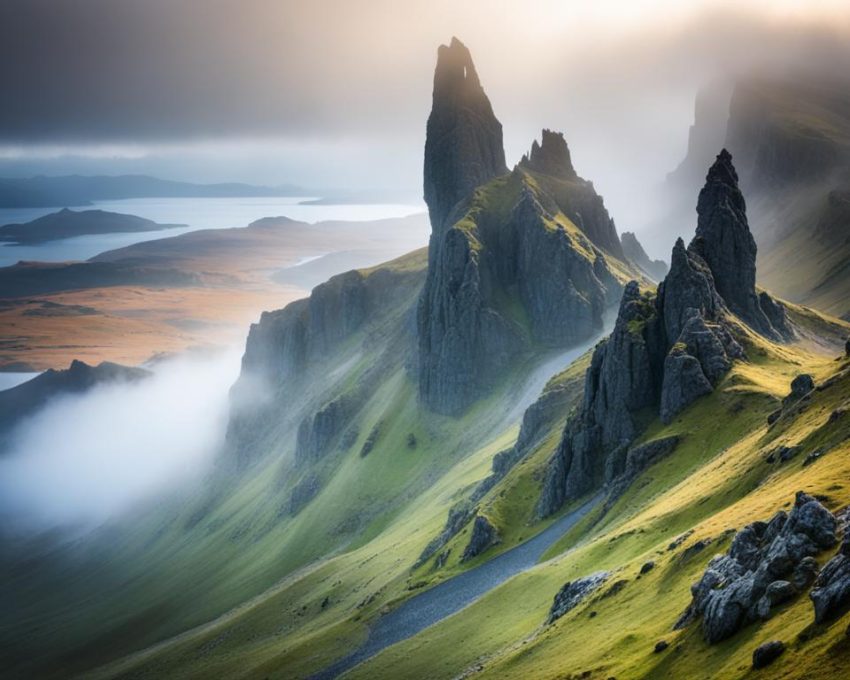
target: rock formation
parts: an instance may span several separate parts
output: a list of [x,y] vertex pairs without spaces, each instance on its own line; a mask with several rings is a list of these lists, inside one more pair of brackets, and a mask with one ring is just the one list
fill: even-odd
[[327,360],[338,355],[341,347],[356,334],[384,321],[407,306],[411,313],[424,279],[424,253],[420,251],[404,257],[404,265],[396,268],[393,264],[370,270],[355,270],[341,274],[316,287],[309,298],[296,301],[281,310],[263,313],[258,324],[251,325],[242,362],[240,378],[231,390],[231,415],[227,438],[240,465],[253,459],[255,450],[262,450],[264,437],[271,434],[290,418],[298,418],[293,424],[297,429],[295,458],[298,463],[318,460],[331,449],[333,443],[353,427],[352,421],[380,375],[405,362],[413,341],[410,324],[400,322],[393,325],[388,338],[385,355],[364,369],[351,389],[340,393],[337,382],[329,378]]
[[738,176],[732,163],[731,155],[724,148],[708,172],[705,185],[700,193],[697,206],[698,222],[695,237],[689,248],[706,262],[713,273],[718,292],[731,310],[755,329],[769,337],[780,338],[785,328],[775,328],[763,309],[755,288],[756,272],[755,263],[757,248],[747,222],[745,200],[738,186]]
[[735,182],[735,171],[725,150],[710,169],[699,200],[700,226],[688,249],[680,238],[673,247],[670,270],[655,294],[641,291],[637,281],[627,284],[621,300],[617,321],[611,335],[597,346],[586,376],[583,408],[567,424],[560,444],[549,463],[536,513],[542,518],[603,482],[610,483],[622,472],[629,446],[641,430],[637,417],[649,409],[667,424],[700,396],[711,393],[735,360],[744,359],[744,352],[736,337],[736,322],[720,290],[734,297],[738,310],[748,314],[744,321],[754,320],[754,328],[774,340],[790,332],[784,319],[784,310],[774,316],[781,321],[781,331],[766,317],[755,291],[755,247],[747,226],[743,200]]
[[812,557],[836,544],[836,518],[814,498],[798,491],[792,512],[779,511],[767,522],[755,522],[744,527],[735,537],[727,554],[714,556],[700,580],[690,588],[694,599],[674,627],[681,628],[701,616],[704,640],[711,644],[727,639],[749,622],[770,618],[772,608],[796,596],[801,589],[807,586],[818,565]]
[[753,651],[752,662],[752,668],[757,669],[763,668],[774,662],[785,650],[785,646],[783,642],[778,640],[774,640],[762,644]]
[[814,606],[816,623],[822,623],[833,619],[850,608],[850,530],[846,530],[839,553],[826,563],[818,576],[810,593]]
[[420,395],[426,406],[440,413],[459,414],[500,380],[517,357],[537,346],[566,347],[586,339],[601,328],[603,310],[619,295],[620,285],[605,257],[623,257],[615,226],[591,184],[575,174],[563,136],[549,131],[515,170],[507,176],[501,146],[501,129],[482,90],[466,47],[456,41],[440,50],[435,77],[433,109],[428,124],[425,169],[425,193],[432,225],[428,274],[418,313]]
[[631,262],[648,275],[653,281],[661,281],[668,272],[668,268],[665,262],[661,260],[651,260],[634,233],[630,232],[623,232],[621,235],[621,244],[625,258]]
[[610,572],[601,571],[565,584],[555,596],[547,618],[547,624],[551,624],[574,608],[590,594],[603,585],[610,576]]
[[500,540],[499,534],[497,530],[486,516],[482,515],[477,515],[472,526],[472,530],[469,542],[464,551],[460,561],[465,562],[479,555],[494,545],[498,544]]
[[424,191],[433,230],[438,234],[442,234],[452,210],[478,186],[507,172],[502,137],[502,128],[481,85],[469,51],[457,38],[452,38],[450,45],[440,45],[434,77],[432,108],[427,124],[424,166]]

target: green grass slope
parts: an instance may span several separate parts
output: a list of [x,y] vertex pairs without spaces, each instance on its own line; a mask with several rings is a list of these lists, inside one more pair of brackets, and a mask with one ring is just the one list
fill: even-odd
[[[727,549],[731,530],[788,506],[799,488],[818,495],[834,511],[850,503],[850,420],[829,416],[850,406],[850,360],[837,358],[837,342],[848,332],[848,326],[793,305],[789,311],[802,332],[794,345],[774,345],[754,335],[746,337],[749,361],[737,363],[714,393],[698,401],[669,425],[651,424],[645,439],[679,433],[683,442],[672,455],[645,471],[606,514],[594,513],[557,543],[538,566],[508,581],[466,609],[406,641],[389,648],[345,675],[352,678],[454,678],[467,673],[496,678],[633,677],[747,677],[753,648],[773,637],[785,640],[790,649],[763,677],[833,677],[850,653],[845,635],[846,619],[822,628],[812,627],[813,609],[804,595],[783,606],[769,622],[750,626],[720,645],[705,645],[696,625],[674,633],[671,626],[690,601],[689,585],[699,577],[711,555]],[[488,559],[542,529],[545,523],[531,523],[543,464],[551,452],[567,414],[552,421],[535,449],[484,496],[480,506],[501,532],[504,542],[469,563],[458,562],[469,528],[452,539],[452,557],[440,568],[431,561],[412,568],[425,544],[441,530],[448,507],[467,496],[489,472],[490,460],[516,438],[517,423],[496,424],[511,398],[510,384],[461,420],[430,418],[418,411],[406,377],[391,379],[370,409],[369,419],[385,418],[390,407],[397,425],[365,460],[354,450],[345,455],[338,475],[324,493],[333,498],[363,487],[362,501],[369,504],[369,476],[386,476],[391,489],[408,476],[428,475],[428,485],[405,487],[409,495],[400,511],[382,517],[345,550],[295,572],[260,595],[214,621],[101,668],[97,677],[306,677],[348,653],[365,640],[369,623],[416,592]],[[603,569],[614,572],[607,585],[552,626],[543,625],[554,595],[564,582]],[[808,409],[768,429],[767,420],[796,374],[807,371],[825,388],[816,392]],[[784,465],[766,463],[767,452],[782,443],[803,445],[803,453]],[[549,383],[571,384],[576,393],[587,357]],[[405,432],[417,424],[423,450],[406,451]],[[823,446],[828,452],[811,465],[801,465],[806,453]],[[441,462],[422,467],[407,462],[421,453]],[[664,638],[671,646],[664,654],[653,653],[654,644]],[[639,577],[640,566],[650,559],[658,566]],[[327,498],[314,500],[316,512],[329,506]],[[452,439],[459,443],[451,452],[441,448]],[[687,537],[674,549],[667,547],[682,534]],[[708,547],[688,550],[702,540]]]

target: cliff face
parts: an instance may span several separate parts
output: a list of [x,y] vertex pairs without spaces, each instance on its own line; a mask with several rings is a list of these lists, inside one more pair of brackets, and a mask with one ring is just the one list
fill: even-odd
[[622,289],[604,253],[573,223],[532,174],[519,167],[511,175],[494,180],[476,191],[463,218],[447,230],[438,249],[431,253],[428,276],[418,312],[420,394],[426,406],[438,412],[456,415],[485,393],[517,357],[537,346],[566,347],[586,339],[602,327],[602,313]]
[[536,346],[563,347],[585,340],[601,327],[603,310],[617,298],[621,288],[607,257],[622,258],[622,249],[613,222],[591,183],[581,179],[574,170],[564,136],[544,129],[542,139],[510,174],[506,174],[500,127],[479,82],[467,49],[454,39],[450,47],[441,47],[435,77],[433,109],[428,122],[425,161],[425,193],[432,225],[428,274],[418,312],[418,372],[420,396],[427,407],[443,414],[458,414],[490,389],[516,358]]
[[454,207],[479,185],[507,172],[502,137],[502,128],[481,85],[469,51],[457,38],[453,38],[449,46],[439,46],[434,78],[432,110],[428,120],[424,164],[424,193],[434,232],[441,233]]
[[[642,429],[641,419],[654,412],[666,424],[700,396],[710,393],[735,361],[746,357],[736,337],[735,311],[721,293],[726,290],[738,309],[761,311],[761,316],[738,317],[773,340],[790,333],[782,307],[765,295],[755,296],[755,248],[746,223],[745,209],[729,154],[724,150],[711,168],[699,200],[701,224],[687,250],[680,238],[673,248],[670,271],[655,293],[641,292],[636,281],[626,285],[615,326],[611,336],[597,346],[586,376],[584,405],[578,414],[568,422],[559,446],[549,464],[537,513],[543,517],[602,483],[610,483],[625,472],[627,460],[636,459],[629,447]],[[771,319],[762,310],[769,306]],[[741,304],[754,302],[755,308]]]
[[[233,405],[227,437],[241,465],[251,461],[254,451],[266,435],[285,422],[297,427],[295,460],[302,462],[318,459],[328,452],[331,443],[350,425],[362,402],[360,391],[368,391],[383,373],[409,361],[412,348],[412,327],[408,320],[424,277],[424,251],[418,251],[387,265],[369,270],[354,270],[334,277],[314,289],[310,297],[293,302],[284,309],[263,313],[258,323],[251,326],[243,358],[241,375],[231,392]],[[376,327],[381,327],[386,346],[383,355],[360,373],[353,389],[341,390],[333,377],[331,360],[348,361],[359,356],[357,346],[342,351],[357,333],[367,334]]]

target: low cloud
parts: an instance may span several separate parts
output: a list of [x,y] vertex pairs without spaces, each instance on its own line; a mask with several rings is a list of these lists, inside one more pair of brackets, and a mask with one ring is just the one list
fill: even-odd
[[78,396],[58,397],[15,429],[10,448],[0,460],[0,520],[8,528],[29,530],[60,526],[86,527],[97,525],[162,492],[171,491],[203,475],[222,445],[227,422],[228,392],[239,372],[239,351],[235,349],[211,355],[180,357],[163,361],[154,367],[154,376],[137,382],[105,385]]

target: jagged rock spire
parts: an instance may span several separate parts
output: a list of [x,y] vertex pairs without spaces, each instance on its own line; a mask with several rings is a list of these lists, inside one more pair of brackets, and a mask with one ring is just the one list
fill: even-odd
[[542,129],[541,144],[534,140],[530,153],[523,156],[520,165],[533,171],[568,180],[577,180],[578,176],[572,164],[569,149],[562,133],[544,129]]
[[732,155],[724,148],[719,154],[707,174],[705,184],[699,195],[697,207],[698,223],[695,236],[689,247],[690,251],[697,254],[706,262],[712,273],[717,291],[729,308],[733,312],[759,332],[774,338],[782,336],[782,329],[774,328],[761,306],[755,287],[757,246],[748,226],[745,200],[738,186],[738,175],[732,163]]
[[450,45],[439,46],[434,79],[432,110],[427,123],[424,168],[424,195],[434,233],[443,232],[452,209],[478,186],[507,171],[503,146],[502,128],[481,85],[469,51],[457,38],[452,38]]

